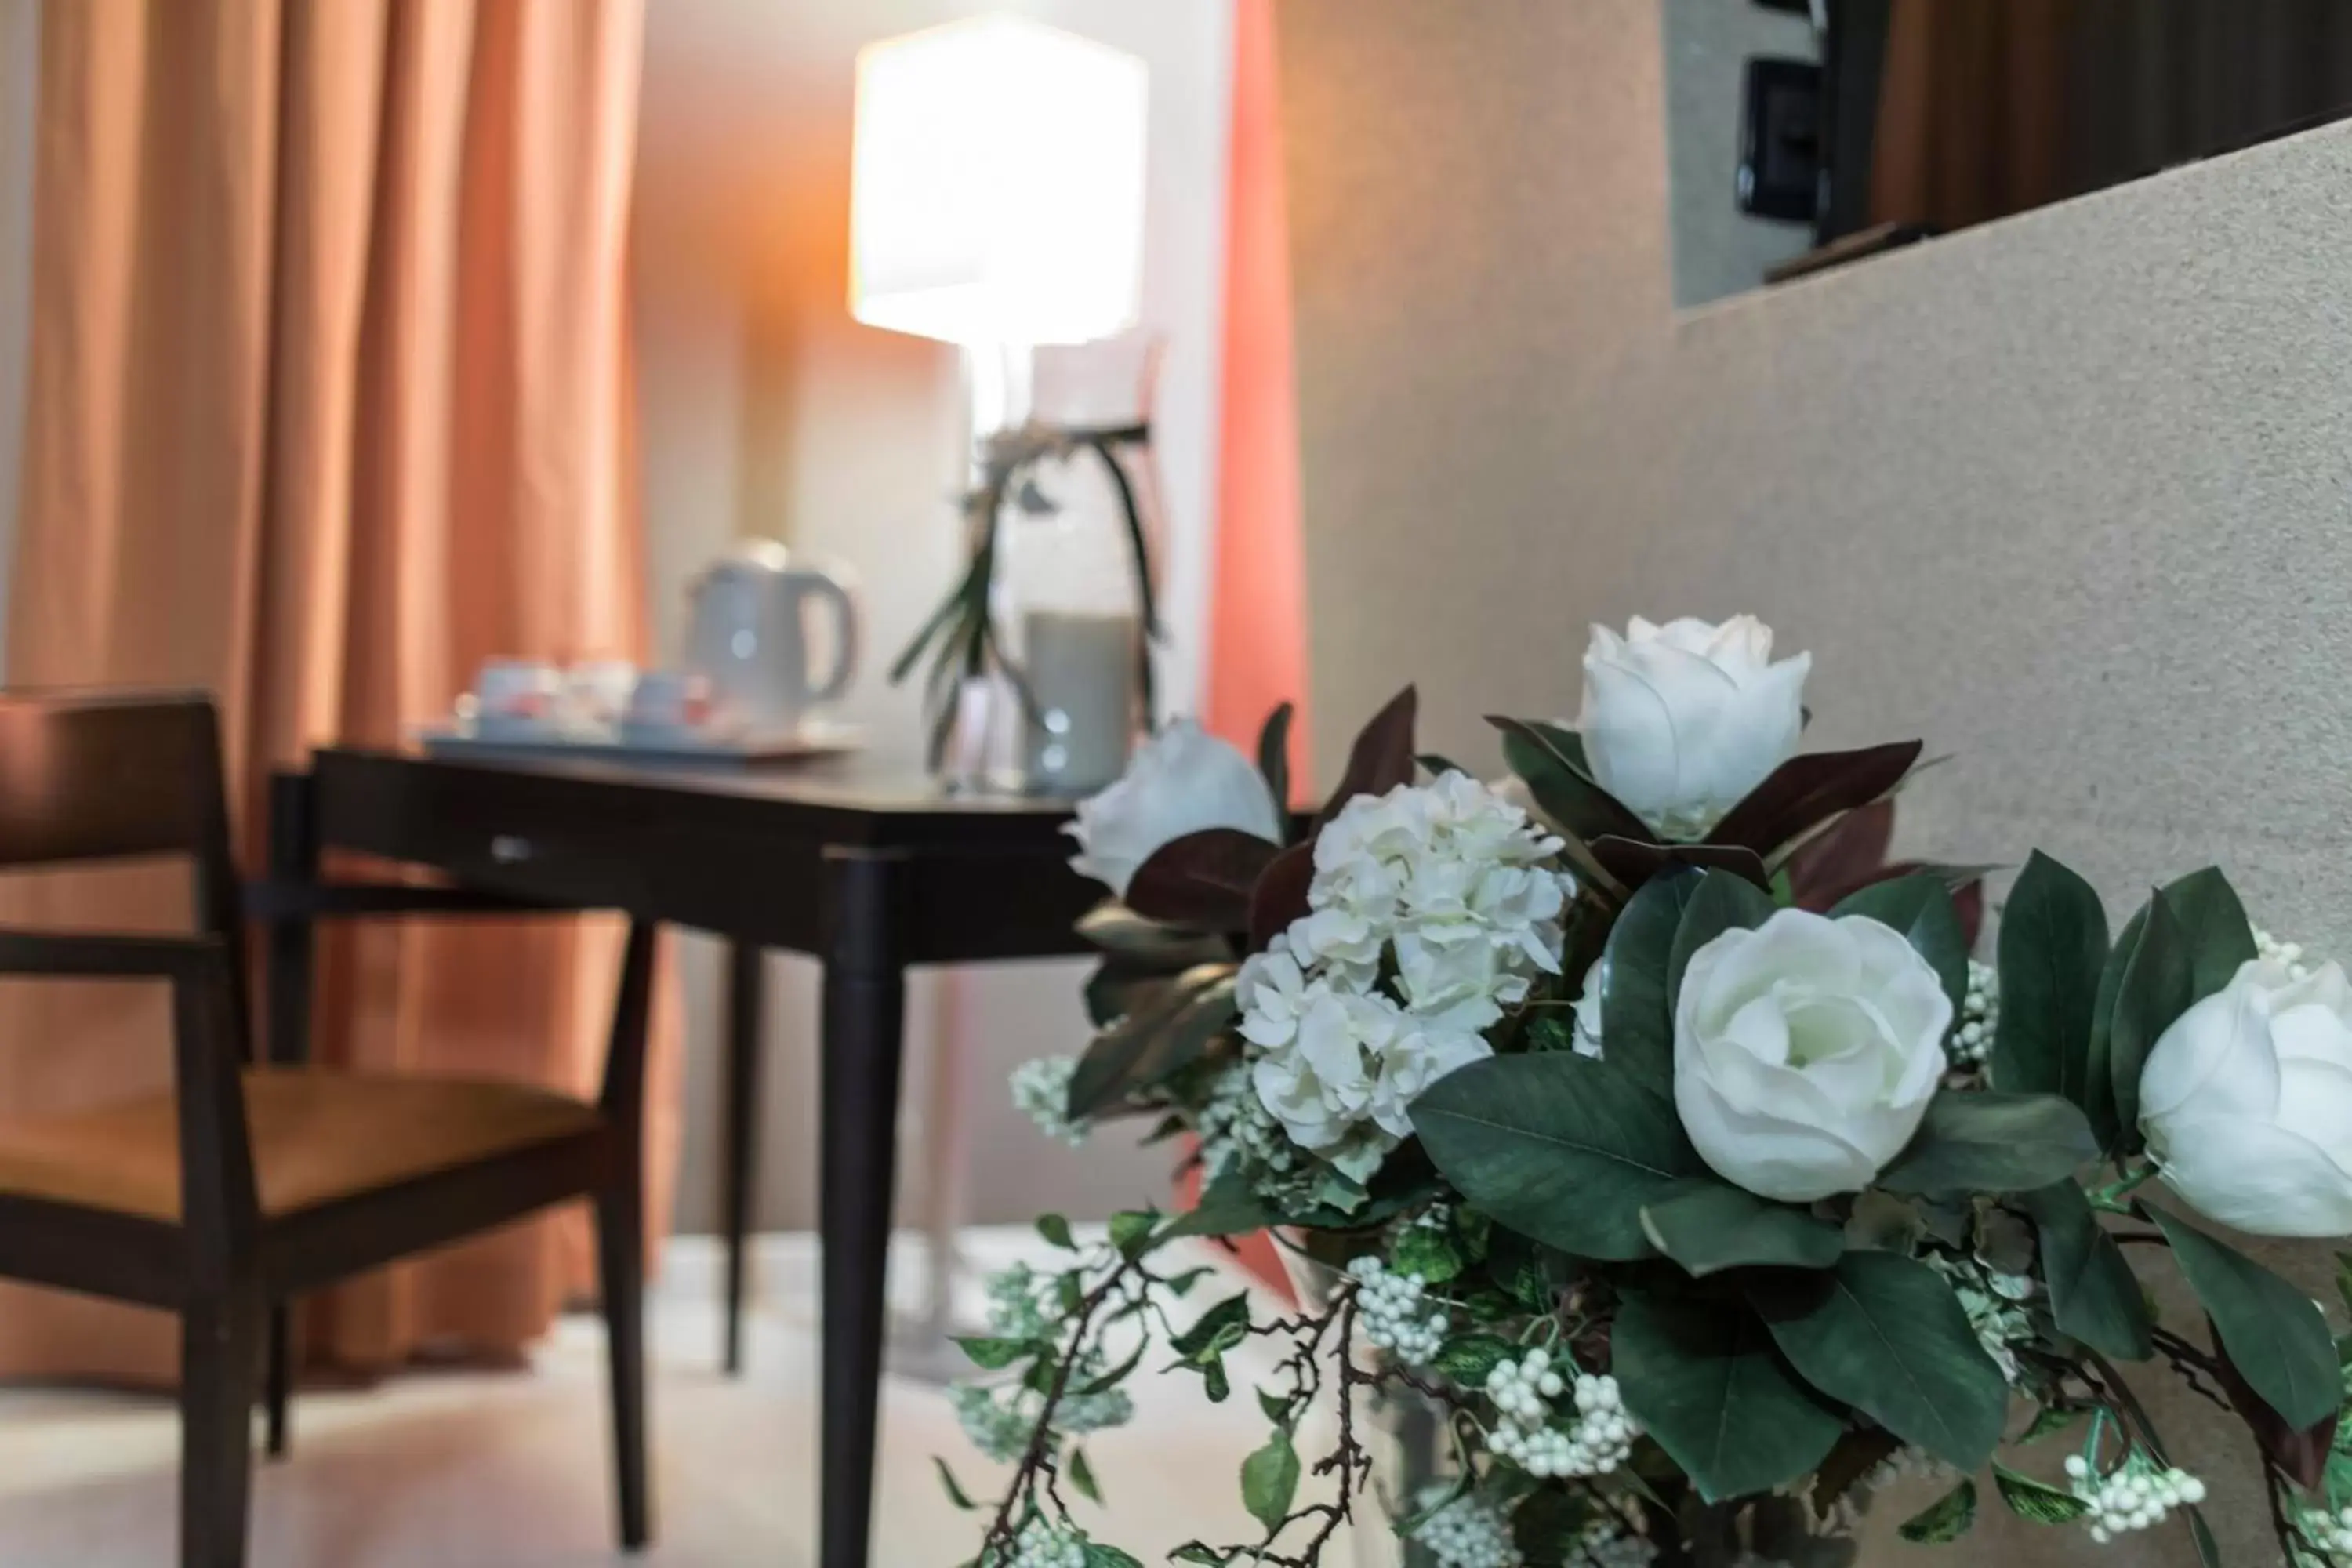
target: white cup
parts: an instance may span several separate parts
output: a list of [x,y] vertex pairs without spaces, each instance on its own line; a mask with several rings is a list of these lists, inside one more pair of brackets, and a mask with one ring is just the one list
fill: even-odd
[[620,721],[626,712],[640,675],[636,665],[625,659],[604,658],[582,661],[572,665],[565,674],[566,703],[571,718],[583,724],[608,727]]
[[693,671],[649,670],[638,674],[626,706],[625,720],[629,724],[659,729],[698,728],[706,724],[711,717],[710,683],[708,678]]
[[496,658],[485,661],[478,672],[474,691],[478,716],[494,721],[543,721],[556,717],[564,685],[557,668],[546,660]]

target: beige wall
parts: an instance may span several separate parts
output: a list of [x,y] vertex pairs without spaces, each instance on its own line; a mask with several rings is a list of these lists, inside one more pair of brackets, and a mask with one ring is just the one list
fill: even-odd
[[[2083,868],[2118,906],[2156,876],[2218,859],[2271,928],[2352,958],[2352,128],[2336,127],[1943,240],[1808,282],[1679,314],[1672,304],[1658,0],[1283,0],[1318,753],[1335,756],[1352,723],[1407,679],[1421,682],[1428,747],[1469,760],[1495,755],[1478,714],[1572,711],[1587,623],[1645,615],[1759,613],[1815,658],[1813,743],[1826,747],[1918,734],[1956,759],[1905,801],[1911,846],[1958,859],[2018,861],[2036,843]],[[2244,1481],[2252,1468],[2229,1424],[2173,1399],[2166,1411],[2192,1468]],[[2268,1563],[2258,1502],[2234,1485],[2220,1514],[2231,1563]],[[2014,1530],[2019,1563],[2084,1559],[2081,1539]],[[2190,1563],[2179,1533],[2127,1549],[2133,1564]]]
[[[1219,0],[1148,5],[1130,0],[659,0],[649,9],[634,240],[643,466],[658,647],[677,652],[689,576],[739,533],[772,534],[860,576],[869,617],[866,666],[846,706],[883,750],[911,754],[920,735],[916,691],[888,688],[881,671],[945,589],[956,563],[961,394],[951,350],[853,323],[845,306],[853,57],[864,43],[980,11],[1013,9],[1139,53],[1152,70],[1144,320],[1168,339],[1157,442],[1167,500],[1166,601],[1175,641],[1163,686],[1181,707],[1195,686],[1208,576],[1209,508],[1213,492],[1230,9]],[[1046,1144],[1009,1108],[1003,1077],[1016,1061],[1083,1045],[1078,965],[1060,962],[918,979],[911,998],[902,1210],[912,1212],[929,1049],[949,1017],[970,1049],[965,1076],[976,1135],[967,1206],[975,1219],[1025,1220],[1043,1208],[1098,1215],[1163,1193],[1168,1159],[1118,1135],[1077,1154]],[[815,976],[804,962],[772,960],[761,1224],[794,1227],[814,1224]],[[719,1093],[716,1073],[717,952],[696,939],[684,945],[689,1015],[688,1153],[679,1217],[688,1230],[713,1224]]]

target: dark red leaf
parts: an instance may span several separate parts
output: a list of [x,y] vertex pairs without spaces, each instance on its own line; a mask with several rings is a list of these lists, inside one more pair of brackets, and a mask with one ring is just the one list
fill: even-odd
[[1417,705],[1416,689],[1409,685],[1367,723],[1355,740],[1345,772],[1318,821],[1318,826],[1332,818],[1346,803],[1359,795],[1382,795],[1414,779],[1416,764],[1413,737]]
[[1611,836],[1594,839],[1589,847],[1595,859],[1630,890],[1640,886],[1666,867],[1676,864],[1727,870],[1747,879],[1762,890],[1770,891],[1770,879],[1759,857],[1753,850],[1736,846],[1657,844]]
[[1962,927],[1966,947],[1971,953],[1975,949],[1981,928],[1984,910],[1984,890],[1982,879],[1979,878],[1970,880],[1953,891],[1954,905]]
[[2222,1390],[2244,1419],[2262,1450],[2305,1490],[2316,1490],[2321,1485],[2340,1415],[2332,1415],[2317,1426],[2300,1431],[2289,1428],[2284,1419],[2251,1388],[2231,1361],[2218,1331],[2211,1331],[2210,1337]]
[[1842,752],[1813,753],[1793,757],[1779,768],[1728,813],[1707,837],[1707,843],[1742,845],[1765,856],[1838,813],[1864,805],[1882,796],[1904,777],[1923,750],[1923,742],[1913,741]]
[[1313,843],[1304,841],[1285,850],[1269,863],[1257,881],[1250,904],[1248,925],[1251,952],[1263,952],[1289,924],[1307,912],[1307,893],[1313,872]]
[[1280,852],[1279,847],[1237,829],[1218,827],[1185,835],[1164,845],[1145,860],[1130,880],[1123,900],[1130,910],[1151,920],[1204,931],[1241,931],[1249,929],[1252,895],[1263,872]]
[[1895,820],[1894,800],[1883,798],[1848,811],[1791,853],[1784,866],[1794,900],[1800,908],[1827,910],[1836,900],[1816,904],[1811,895],[1823,889],[1856,887],[1885,865]]

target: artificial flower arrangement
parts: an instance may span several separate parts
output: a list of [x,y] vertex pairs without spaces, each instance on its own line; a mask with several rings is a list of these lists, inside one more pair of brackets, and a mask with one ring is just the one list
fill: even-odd
[[[2260,936],[2217,869],[2164,885],[2116,931],[2084,879],[2037,852],[2009,890],[1991,966],[1971,961],[1981,868],[1885,863],[1895,792],[1921,766],[1919,742],[1801,755],[1807,655],[1773,661],[1769,629],[1744,618],[1593,630],[1576,726],[1495,719],[1512,778],[1496,788],[1414,748],[1410,689],[1361,732],[1337,792],[1310,825],[1282,811],[1286,711],[1270,721],[1257,763],[1186,724],[1169,727],[1078,817],[1079,867],[1117,894],[1084,924],[1105,956],[1086,994],[1100,1033],[1083,1057],[1023,1068],[1015,1097],[1064,1135],[1128,1113],[1194,1141],[1205,1189],[1191,1213],[1119,1215],[1099,1248],[1044,1220],[1069,1264],[992,1280],[992,1334],[966,1344],[990,1378],[957,1391],[966,1429],[1013,1474],[987,1522],[978,1568],[1118,1568],[1137,1560],[1079,1528],[1068,1499],[1099,1496],[1083,1439],[1130,1413],[1121,1382],[1149,1357],[1199,1375],[1211,1400],[1230,1395],[1225,1355],[1248,1338],[1275,1343],[1281,1373],[1255,1393],[1269,1436],[1239,1467],[1254,1538],[1180,1547],[1181,1563],[1318,1565],[1345,1523],[1379,1516],[1438,1568],[1852,1561],[1853,1511],[1893,1473],[1940,1470],[1946,1488],[1901,1533],[1941,1542],[1968,1531],[1986,1489],[2023,1518],[2102,1542],[2171,1521],[2217,1563],[2200,1480],[2178,1468],[2119,1367],[2159,1362],[2242,1418],[2291,1563],[2352,1563],[2352,1454],[2338,1447],[2339,1350],[2314,1301],[2215,1233],[2331,1237],[2352,1232],[2352,984]],[[1332,1271],[1294,1316],[1254,1321],[1247,1295],[1187,1304],[1205,1269],[1175,1268],[1171,1243],[1266,1229]],[[1452,1450],[1442,1481],[1374,1500],[1368,1411],[1397,1397],[1424,1403]],[[2125,1249],[2179,1271],[2206,1321],[2160,1322]],[[1328,1452],[1301,1458],[1307,1430],[1331,1430]]]

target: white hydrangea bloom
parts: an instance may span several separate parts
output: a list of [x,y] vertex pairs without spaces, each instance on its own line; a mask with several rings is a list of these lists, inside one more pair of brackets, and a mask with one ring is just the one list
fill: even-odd
[[1558,972],[1562,915],[1574,880],[1550,863],[1562,844],[1532,823],[1526,811],[1465,774],[1450,773],[1432,783],[1351,799],[1317,837],[1307,915],[1288,932],[1293,952],[1343,989],[1367,988],[1393,950],[1399,987],[1410,1009],[1460,1029],[1484,1030],[1525,996],[1534,975]]
[[1414,1016],[1383,995],[1344,993],[1319,979],[1306,985],[1292,1039],[1260,1057],[1252,1067],[1253,1083],[1263,1103],[1298,1145],[1316,1152],[1334,1149],[1369,1123],[1390,1146],[1411,1133],[1410,1105],[1445,1073],[1491,1054],[1491,1046],[1476,1033],[1443,1027]]
[[1241,1014],[1240,1034],[1256,1047],[1270,1050],[1288,1046],[1296,1038],[1298,1023],[1307,1003],[1307,982],[1286,936],[1276,936],[1266,950],[1244,959],[1235,977],[1235,1003]]
[[1577,1054],[1597,1059],[1603,1058],[1602,1018],[1602,999],[1609,979],[1609,961],[1605,953],[1588,967],[1580,996],[1574,1006],[1573,1049]]
[[1007,1402],[1001,1402],[991,1389],[975,1384],[950,1384],[949,1394],[951,1406],[969,1441],[985,1457],[998,1463],[1012,1463],[1026,1450],[1034,1428],[1031,1419]]

